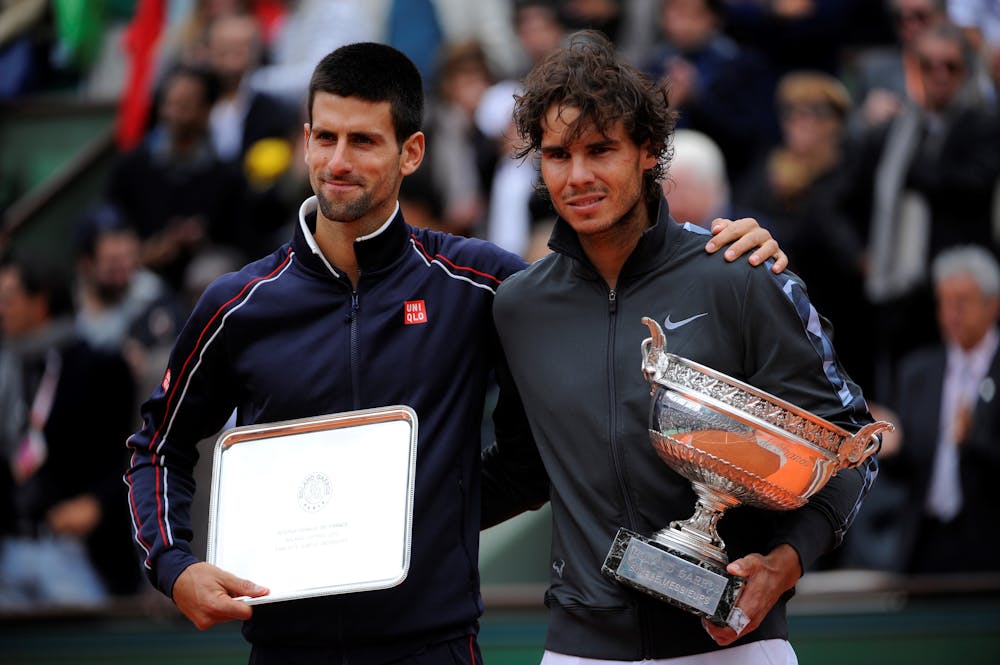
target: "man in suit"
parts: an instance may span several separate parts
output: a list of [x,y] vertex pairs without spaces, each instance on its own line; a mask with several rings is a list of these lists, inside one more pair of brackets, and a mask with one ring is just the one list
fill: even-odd
[[263,40],[257,20],[251,14],[234,14],[215,18],[208,30],[207,64],[220,83],[220,95],[211,108],[208,126],[211,145],[220,160],[242,172],[248,184],[247,204],[239,232],[230,239],[248,261],[265,255],[284,242],[286,233],[282,228],[296,217],[302,189],[307,183],[301,170],[296,168],[294,142],[298,138],[304,118],[300,110],[280,96],[252,88],[250,78],[264,60]]
[[968,244],[943,251],[934,261],[932,269],[942,344],[911,354],[902,361],[896,407],[904,435],[898,456],[882,459],[887,475],[898,477],[908,489],[908,499],[899,507],[900,562],[908,573],[936,573],[979,570],[1000,570],[1000,542],[993,527],[1000,501],[994,487],[1000,478],[1000,400],[996,390],[1000,382],[1000,336],[996,327],[1000,312],[1000,269],[994,256],[984,248]]
[[242,164],[249,150],[260,140],[271,138],[284,140],[289,146],[300,130],[301,121],[295,108],[277,96],[252,89],[249,83],[250,74],[259,66],[263,57],[263,45],[258,25],[252,15],[228,15],[216,19],[211,25],[208,34],[208,64],[221,82],[220,96],[213,106],[210,118],[210,134],[216,154],[223,160]]
[[973,243],[996,248],[989,221],[994,209],[994,191],[1000,172],[1000,153],[993,147],[1000,143],[1000,116],[970,95],[975,58],[961,30],[950,24],[941,24],[924,31],[914,44],[923,94],[920,103],[908,101],[889,123],[877,127],[849,152],[854,162],[845,167],[845,189],[839,199],[868,242],[864,290],[875,309],[871,336],[875,359],[873,396],[883,400],[895,392],[891,382],[897,375],[900,358],[921,346],[938,341],[928,266],[936,254],[949,246]]

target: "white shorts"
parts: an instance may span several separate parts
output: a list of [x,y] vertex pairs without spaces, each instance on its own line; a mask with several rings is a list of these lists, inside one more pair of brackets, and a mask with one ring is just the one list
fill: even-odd
[[540,665],[798,665],[797,657],[790,643],[782,639],[768,639],[706,653],[674,658],[637,661],[618,661],[584,658],[545,651]]

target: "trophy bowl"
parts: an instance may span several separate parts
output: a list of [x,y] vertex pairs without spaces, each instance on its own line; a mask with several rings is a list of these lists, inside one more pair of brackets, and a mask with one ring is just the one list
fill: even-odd
[[858,466],[878,450],[877,434],[894,426],[884,421],[870,423],[853,434],[811,413],[721,372],[666,352],[664,333],[657,322],[645,316],[642,320],[652,334],[642,342],[642,372],[651,385],[650,441],[661,459],[690,482],[697,498],[693,516],[683,521],[676,521],[648,537],[620,528],[602,570],[616,580],[718,623],[739,629],[747,620],[735,605],[743,580],[724,571],[729,560],[716,526],[726,509],[742,504],[773,510],[788,510],[800,507],[839,470]]

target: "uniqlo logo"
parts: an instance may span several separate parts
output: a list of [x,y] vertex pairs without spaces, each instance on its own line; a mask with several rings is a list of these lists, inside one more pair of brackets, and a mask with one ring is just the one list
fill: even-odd
[[420,300],[418,301],[406,301],[404,305],[404,323],[407,325],[427,323],[428,319],[426,310],[425,301]]

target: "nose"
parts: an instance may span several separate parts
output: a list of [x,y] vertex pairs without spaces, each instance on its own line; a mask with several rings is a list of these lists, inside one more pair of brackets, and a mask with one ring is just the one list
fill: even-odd
[[335,175],[340,175],[348,173],[352,171],[352,167],[350,157],[348,150],[349,146],[347,141],[338,141],[331,152],[327,165],[329,171]]
[[585,155],[574,155],[571,160],[570,166],[569,183],[572,186],[577,187],[588,184],[594,180],[593,171]]

